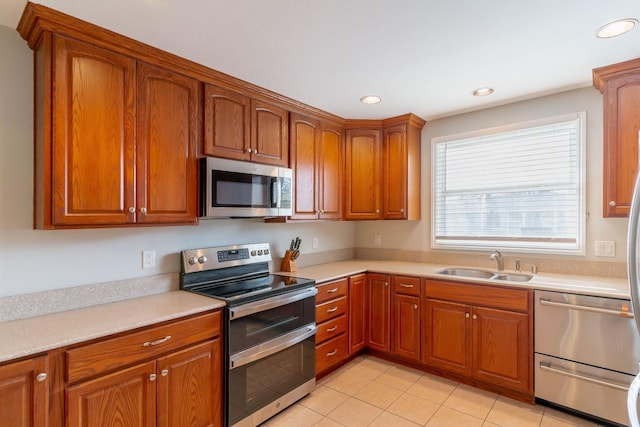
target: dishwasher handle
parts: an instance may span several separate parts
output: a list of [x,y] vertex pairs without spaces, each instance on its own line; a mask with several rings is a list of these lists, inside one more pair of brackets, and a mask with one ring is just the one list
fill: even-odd
[[618,390],[626,392],[630,389],[624,385],[602,380],[581,374],[558,368],[552,367],[550,362],[540,362],[540,370],[561,375],[576,379],[585,381],[604,386]]
[[547,298],[540,298],[539,301],[541,305],[578,310],[597,313],[604,314],[612,315],[625,318],[634,318],[634,312],[626,311],[621,308],[620,310],[615,310],[583,305],[567,303],[553,301]]

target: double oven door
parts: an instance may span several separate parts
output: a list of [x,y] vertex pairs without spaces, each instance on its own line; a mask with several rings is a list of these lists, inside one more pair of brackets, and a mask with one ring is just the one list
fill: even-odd
[[228,426],[255,426],[310,392],[315,385],[315,295],[317,291],[315,286],[254,302],[229,308],[227,402]]

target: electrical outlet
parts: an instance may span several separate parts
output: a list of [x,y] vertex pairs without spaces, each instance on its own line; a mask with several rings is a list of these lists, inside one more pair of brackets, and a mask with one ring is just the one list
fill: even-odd
[[615,241],[595,241],[595,256],[604,257],[615,257]]
[[377,234],[375,235],[374,236],[374,245],[377,246],[381,246],[381,235]]
[[142,267],[143,269],[156,267],[155,266],[155,250],[150,250],[146,251],[142,251]]
[[316,237],[312,237],[312,247],[313,249],[317,249],[318,247],[318,238]]

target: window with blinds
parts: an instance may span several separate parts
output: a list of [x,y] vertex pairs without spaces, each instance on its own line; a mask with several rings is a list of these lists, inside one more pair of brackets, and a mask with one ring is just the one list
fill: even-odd
[[522,252],[534,252],[584,254],[585,214],[584,179],[585,175],[584,146],[585,113],[581,112],[541,120],[446,137],[432,139],[432,169],[433,173],[432,212],[432,244],[433,248],[492,249],[497,248]]

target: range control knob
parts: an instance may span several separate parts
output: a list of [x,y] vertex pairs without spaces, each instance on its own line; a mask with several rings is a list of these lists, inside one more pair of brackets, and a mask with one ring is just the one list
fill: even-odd
[[267,255],[269,254],[269,249],[264,249],[264,254]]
[[257,251],[256,250],[252,250],[250,255],[252,256],[256,256],[257,255]]
[[191,257],[188,259],[188,263],[191,265],[193,265],[197,263],[198,261],[197,257],[193,256],[195,257]]
[[258,250],[257,254],[258,252],[258,255],[263,255],[263,250]]
[[204,264],[207,260],[206,256],[200,256],[197,261],[199,262],[197,263]]

